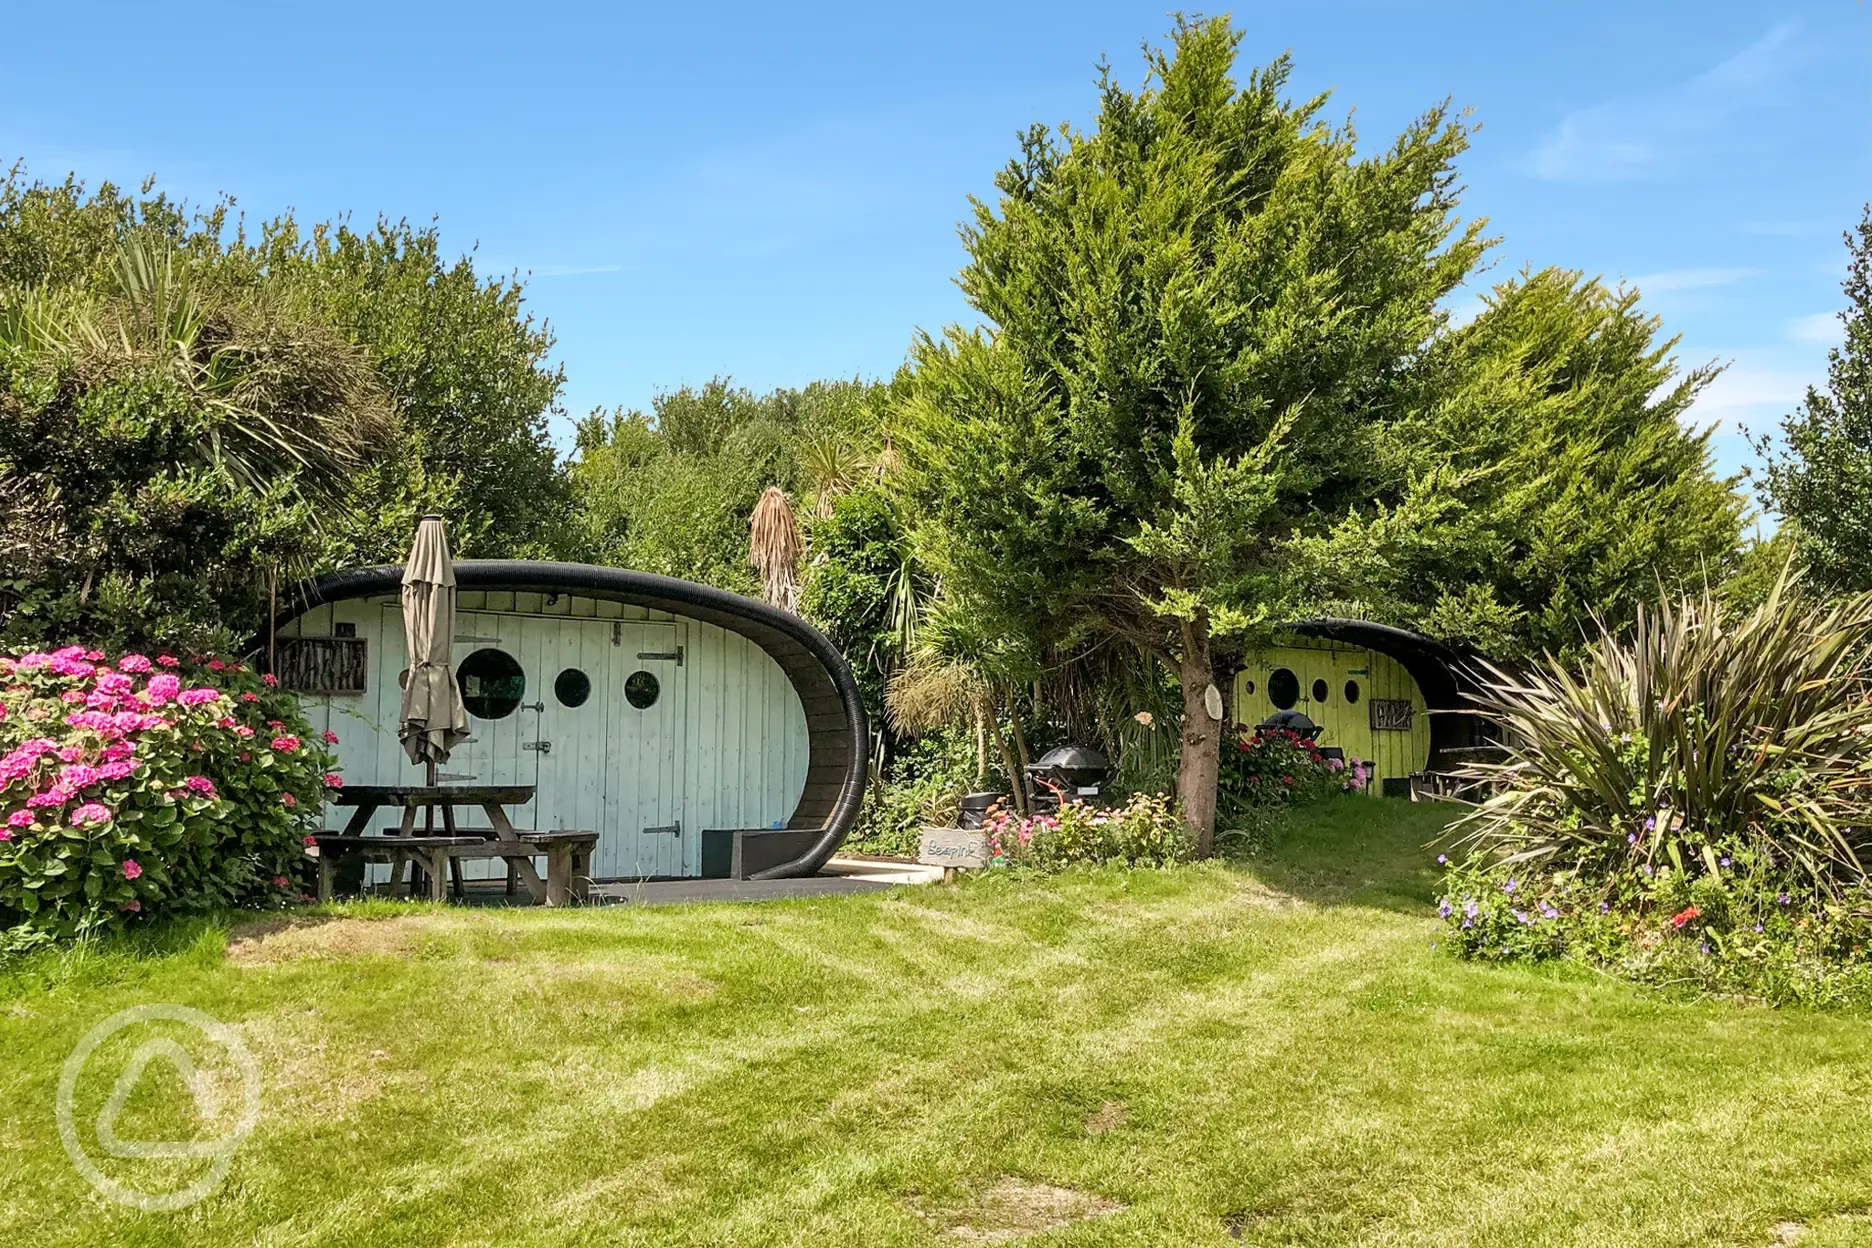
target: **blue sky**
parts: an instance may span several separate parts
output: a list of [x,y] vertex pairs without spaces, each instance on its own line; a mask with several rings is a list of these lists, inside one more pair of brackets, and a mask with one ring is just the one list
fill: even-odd
[[[529,304],[557,333],[569,413],[618,404],[645,408],[656,391],[725,374],[756,389],[895,369],[913,332],[969,316],[952,283],[962,257],[954,228],[1031,121],[1085,121],[1101,56],[1135,85],[1141,39],[1159,40],[1170,24],[1160,3],[853,5],[408,4],[143,6],[41,4],[9,12],[0,76],[0,159],[23,158],[36,176],[135,181],[147,173],[195,200],[231,193],[248,215],[438,217],[446,243],[488,269],[529,271]],[[1329,114],[1354,109],[1363,142],[1383,144],[1414,114],[1447,95],[1483,126],[1463,164],[1467,210],[1504,237],[1485,282],[1550,262],[1637,282],[1689,362],[1731,362],[1695,414],[1719,425],[1718,460],[1732,470],[1749,458],[1738,427],[1767,427],[1822,375],[1846,259],[1839,238],[1872,193],[1872,10],[1859,0],[1775,4],[1323,2],[1235,5],[1247,64],[1293,52],[1295,94],[1334,89]]]

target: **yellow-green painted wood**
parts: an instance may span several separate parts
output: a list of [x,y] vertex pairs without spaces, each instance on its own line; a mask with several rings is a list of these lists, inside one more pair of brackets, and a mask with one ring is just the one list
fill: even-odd
[[[1234,685],[1234,719],[1253,726],[1278,710],[1268,693],[1269,679],[1278,668],[1294,672],[1300,687],[1300,698],[1292,707],[1320,725],[1320,744],[1343,748],[1348,759],[1367,760],[1372,770],[1371,793],[1381,793],[1383,779],[1404,777],[1427,766],[1430,748],[1429,708],[1410,673],[1392,657],[1360,648],[1300,639],[1250,654]],[[1411,701],[1413,709],[1410,731],[1371,729],[1370,701],[1375,698]],[[1324,699],[1317,696],[1316,682],[1323,682]],[[1356,701],[1347,698],[1349,688],[1356,686]]]

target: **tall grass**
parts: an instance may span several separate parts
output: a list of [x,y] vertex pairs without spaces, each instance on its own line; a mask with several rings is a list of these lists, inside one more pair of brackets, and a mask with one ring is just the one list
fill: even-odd
[[1484,664],[1480,708],[1505,730],[1507,759],[1467,769],[1496,792],[1456,826],[1468,843],[1513,860],[1611,870],[1632,861],[1715,875],[1724,846],[1746,847],[1772,862],[1806,875],[1830,895],[1863,880],[1872,824],[1872,709],[1865,686],[1868,641],[1872,639],[1872,594],[1823,601],[1785,571],[1761,605],[1745,612],[1727,611],[1709,590],[1643,611],[1628,634],[1601,633],[1577,671],[1550,657],[1522,673]]

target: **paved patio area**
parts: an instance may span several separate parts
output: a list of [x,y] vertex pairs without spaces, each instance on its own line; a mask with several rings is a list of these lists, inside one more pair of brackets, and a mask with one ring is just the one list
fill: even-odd
[[897,886],[930,884],[941,879],[941,868],[897,860],[854,857],[834,857],[821,874],[811,877],[762,881],[750,880],[694,879],[592,884],[589,897],[592,904],[621,904],[652,905],[694,902],[759,901],[871,891]]

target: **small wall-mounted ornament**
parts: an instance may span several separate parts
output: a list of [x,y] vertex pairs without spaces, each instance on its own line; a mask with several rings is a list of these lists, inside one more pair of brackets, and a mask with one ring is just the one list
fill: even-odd
[[1374,698],[1369,701],[1370,726],[1373,731],[1411,731],[1413,724],[1414,706],[1409,699],[1390,699]]

